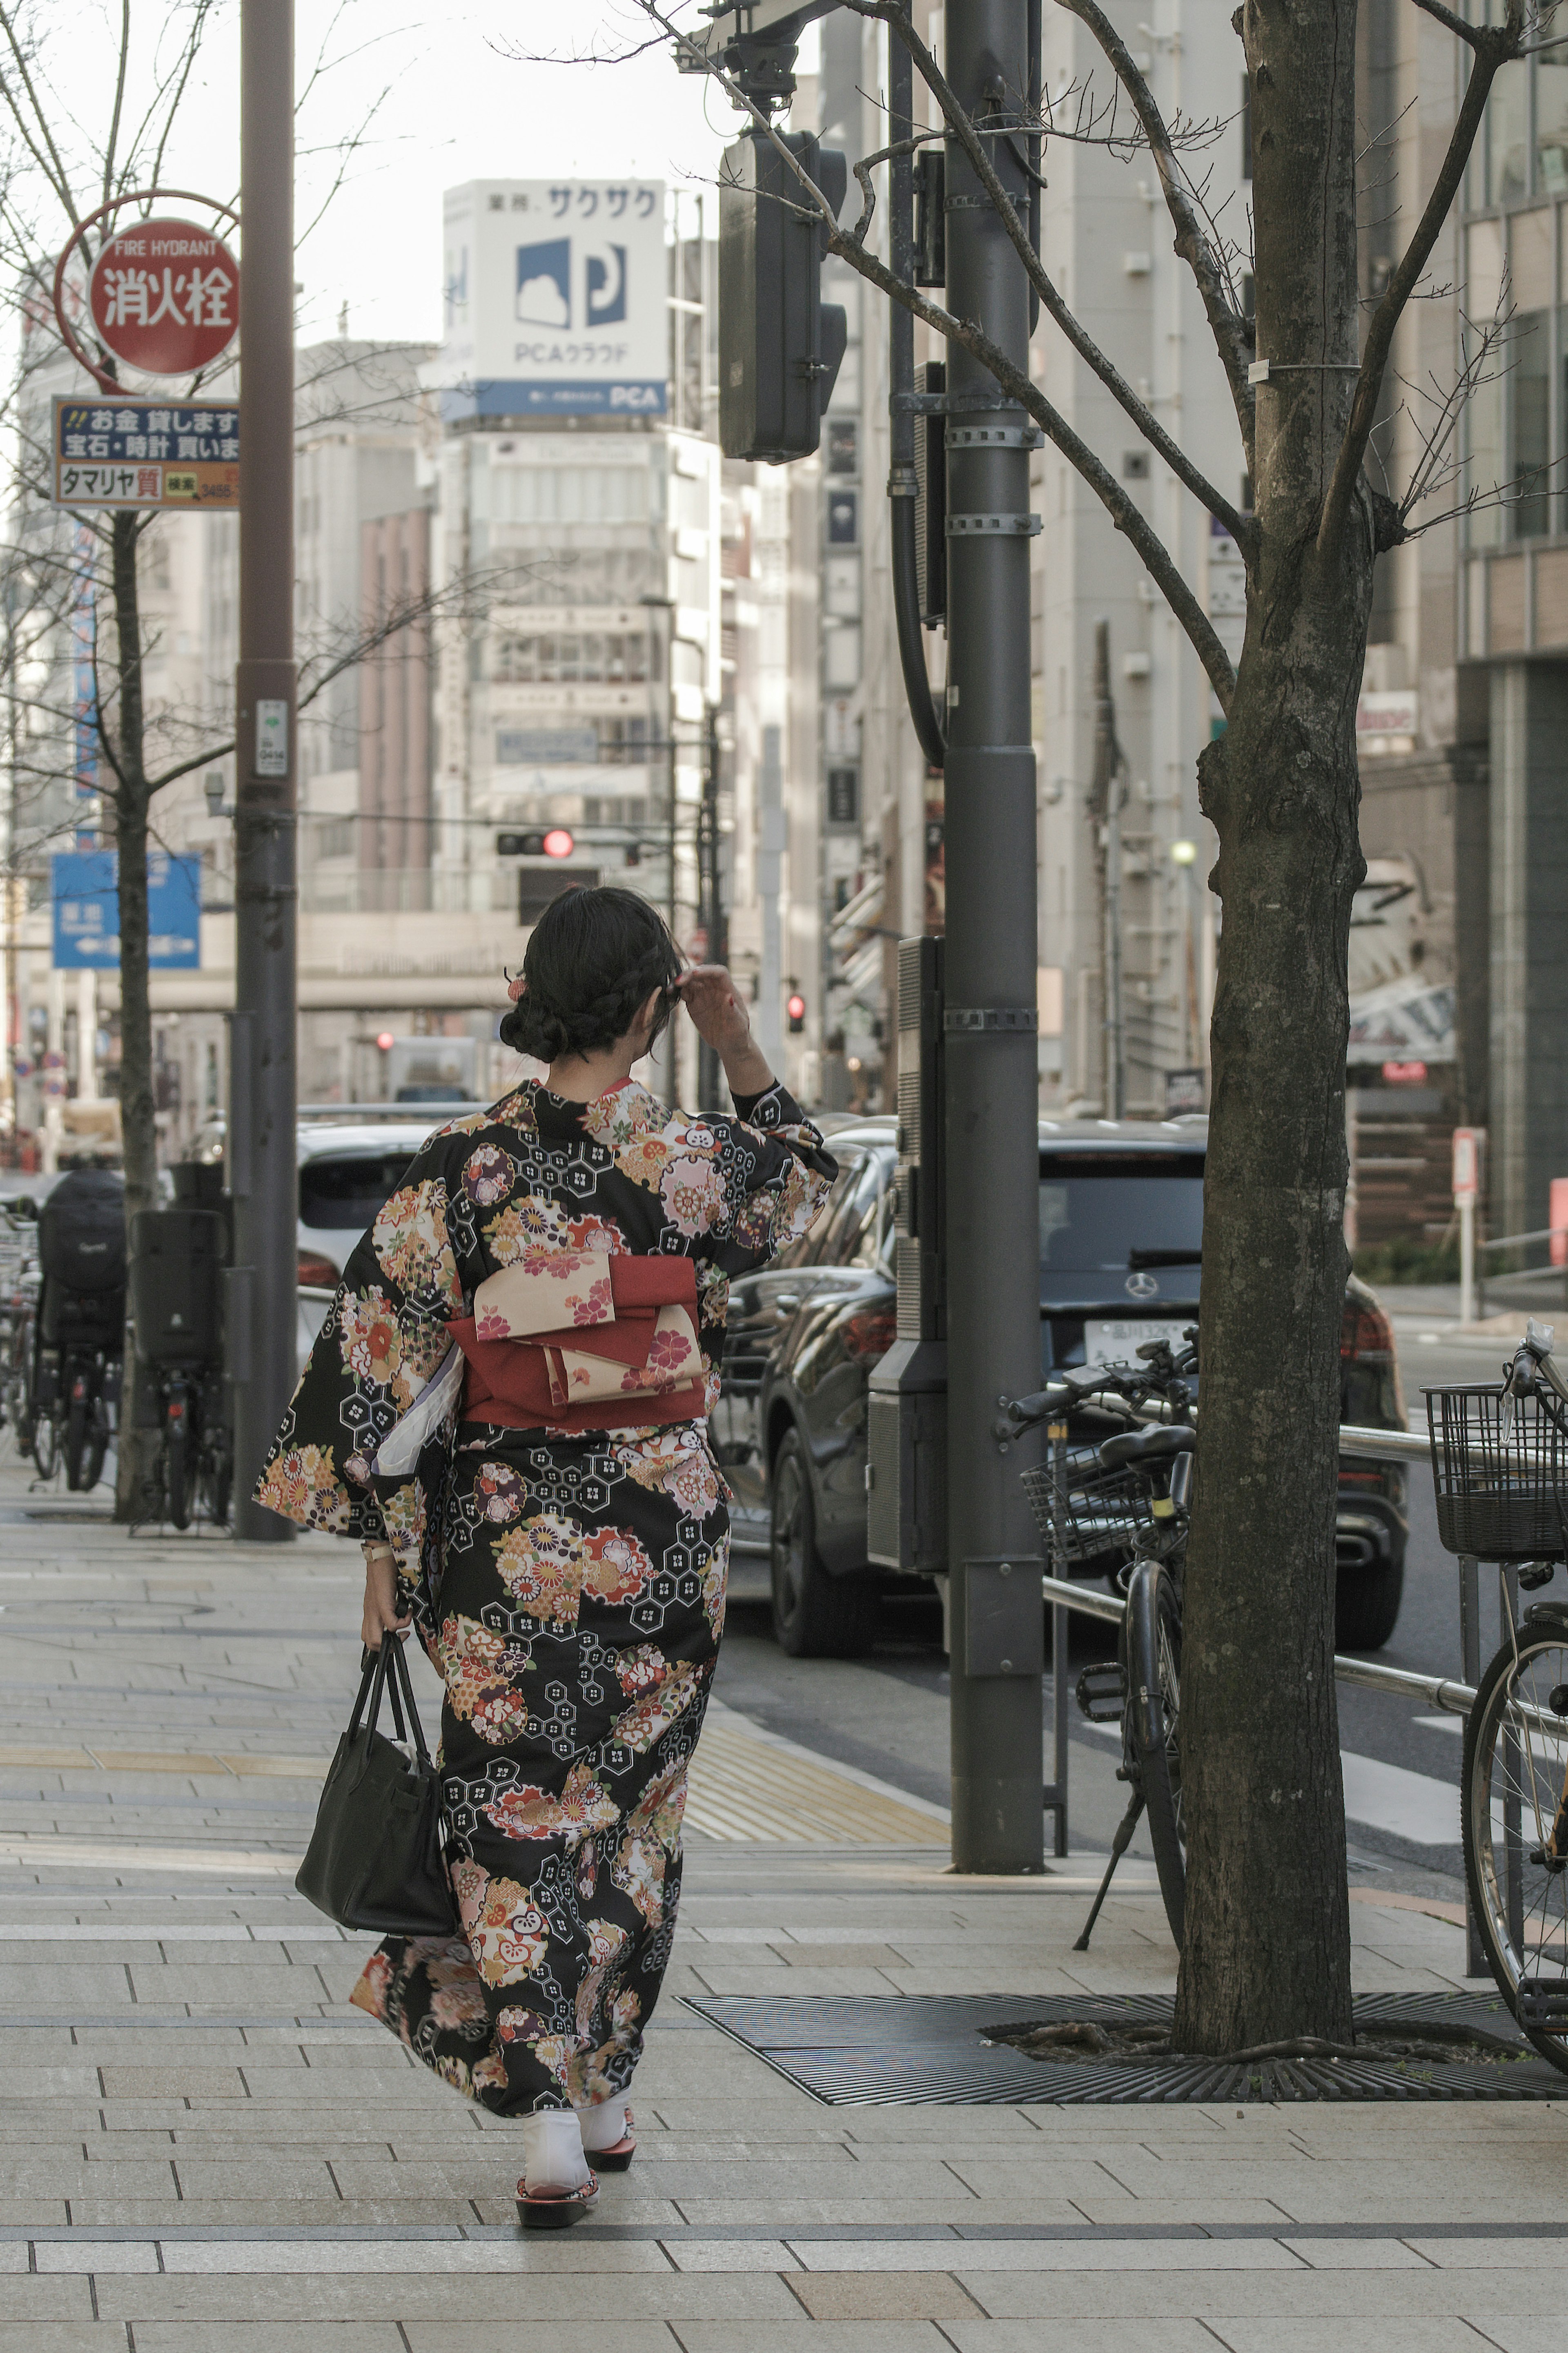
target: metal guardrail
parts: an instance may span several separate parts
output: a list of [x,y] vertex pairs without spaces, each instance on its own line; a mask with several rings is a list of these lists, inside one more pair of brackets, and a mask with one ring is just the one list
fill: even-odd
[[[1431,1677],[1337,1654],[1333,1662],[1337,1680],[1422,1699],[1449,1713],[1468,1715],[1477,1697],[1473,1687],[1450,1679]],[[1117,1624],[1125,1617],[1126,1604],[1121,1598],[1046,1575],[1041,1578],[1045,1601]]]

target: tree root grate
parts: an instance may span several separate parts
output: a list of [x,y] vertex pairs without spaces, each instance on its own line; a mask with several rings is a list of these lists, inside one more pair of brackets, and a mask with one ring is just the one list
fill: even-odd
[[1568,2100],[1568,2077],[1526,2042],[1495,1991],[1469,1994],[1367,1995],[1353,2003],[1357,2055],[1212,2059],[1173,2055],[1164,2049],[1174,2007],[1170,1997],[858,1996],[682,1997],[683,2004],[749,2050],[793,2084],[825,2105],[1267,2104],[1333,2100]]

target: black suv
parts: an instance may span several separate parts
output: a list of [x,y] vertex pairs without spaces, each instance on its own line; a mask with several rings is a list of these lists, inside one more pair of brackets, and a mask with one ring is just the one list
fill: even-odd
[[[794,1654],[851,1655],[871,1641],[880,1590],[911,1586],[867,1563],[866,1407],[868,1374],[895,1339],[894,1226],[895,1122],[869,1118],[836,1126],[829,1143],[841,1166],[828,1208],[811,1233],[763,1270],[732,1283],[721,1395],[710,1434],[733,1495],[733,1549],[769,1556],[774,1632]],[[1043,1122],[1039,1133],[1039,1267],[1042,1369],[1129,1358],[1141,1342],[1190,1326],[1198,1315],[1205,1121],[1163,1123]],[[1337,1639],[1341,1648],[1376,1649],[1393,1633],[1401,1598],[1407,1530],[1405,1468],[1360,1462],[1341,1465],[1337,1539]],[[1347,1289],[1342,1333],[1342,1420],[1403,1430],[1406,1427],[1391,1326],[1373,1293],[1352,1276]]]

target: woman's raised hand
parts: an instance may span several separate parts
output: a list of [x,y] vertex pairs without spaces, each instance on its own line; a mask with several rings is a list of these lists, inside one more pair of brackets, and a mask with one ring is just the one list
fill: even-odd
[[700,964],[682,972],[672,986],[680,997],[700,1037],[721,1056],[744,1052],[752,1035],[748,1013],[732,977],[725,966]]
[[700,1037],[719,1054],[732,1092],[738,1094],[759,1094],[773,1084],[773,1075],[752,1039],[748,1012],[730,972],[720,965],[698,965],[682,973],[673,984]]

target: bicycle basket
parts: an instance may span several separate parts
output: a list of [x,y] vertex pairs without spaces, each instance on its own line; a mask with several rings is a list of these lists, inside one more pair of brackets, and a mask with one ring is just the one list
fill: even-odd
[[1563,1488],[1568,1477],[1568,1429],[1559,1427],[1560,1406],[1547,1411],[1537,1398],[1510,1398],[1500,1383],[1485,1386],[1436,1388],[1426,1390],[1440,1542],[1452,1553],[1503,1563],[1568,1556],[1568,1515]]
[[1131,1553],[1140,1532],[1153,1525],[1150,1493],[1136,1472],[1127,1468],[1069,1480],[1058,1493],[1049,1464],[1022,1472],[1022,1482],[1056,1570],[1069,1562],[1084,1562],[1112,1552]]

